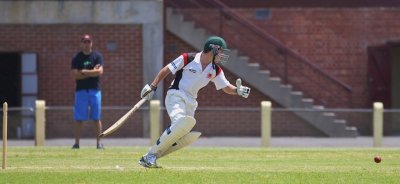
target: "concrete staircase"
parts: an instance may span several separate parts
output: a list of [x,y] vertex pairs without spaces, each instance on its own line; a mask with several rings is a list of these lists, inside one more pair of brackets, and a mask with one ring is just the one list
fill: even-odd
[[[324,107],[314,105],[313,99],[304,98],[301,91],[293,91],[291,85],[283,85],[280,78],[270,76],[270,72],[267,70],[260,70],[258,63],[249,63],[249,58],[244,56],[239,56],[237,50],[233,50],[230,54],[229,62],[223,65],[223,68],[228,70],[244,80],[259,91],[284,107],[298,109],[292,112],[296,114],[296,115],[312,125],[330,137],[356,137],[358,134],[356,127],[350,127],[346,125],[346,120],[337,119],[335,113],[324,111]],[[206,35],[206,30],[194,27],[194,22],[184,21],[183,15],[174,13],[172,9],[168,8],[167,11],[167,19],[166,23],[167,30],[179,37],[183,40],[199,50],[202,50],[204,42],[210,35]]]

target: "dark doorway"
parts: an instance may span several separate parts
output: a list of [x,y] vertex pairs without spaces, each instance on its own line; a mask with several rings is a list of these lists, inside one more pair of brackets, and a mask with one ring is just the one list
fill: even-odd
[[370,98],[370,106],[374,102],[383,102],[385,109],[400,109],[400,47],[400,43],[388,43],[380,46],[368,47],[368,83]]
[[368,84],[370,99],[370,107],[375,102],[382,102],[385,108],[391,108],[392,103],[391,102],[391,92],[392,87],[391,72],[391,63],[392,59],[391,50],[391,45],[383,45],[381,46],[368,47]]
[[[368,83],[370,98],[370,102],[372,108],[372,102],[383,102],[385,109],[400,109],[400,43],[390,43],[390,42],[384,45],[371,47],[368,48]],[[396,111],[391,112],[384,112],[384,134],[389,135],[400,134],[400,113]]]
[[[21,59],[20,54],[16,53],[0,53],[0,95],[1,109],[4,102],[7,102],[8,107],[20,107],[21,105]],[[17,127],[20,126],[21,118],[20,111],[13,111],[9,110],[8,115],[8,137],[12,139],[13,138],[17,137]],[[0,116],[2,117],[2,113]]]
[[9,107],[21,107],[21,59],[20,54],[16,53],[0,53],[0,102],[2,103],[7,102]]
[[[392,44],[393,47],[392,50],[391,73],[392,85],[392,91],[391,89],[392,97],[391,95],[392,100],[391,101],[393,110],[394,109],[400,109],[400,45],[398,44]],[[387,116],[389,115],[391,119],[392,123],[392,127],[393,131],[396,135],[400,135],[400,112],[397,111],[389,113],[388,113],[383,114]]]
[[391,99],[392,107],[392,108],[396,109],[400,109],[400,46],[396,45],[394,45],[392,49],[391,71],[392,87],[391,91],[392,97],[391,95],[392,101]]

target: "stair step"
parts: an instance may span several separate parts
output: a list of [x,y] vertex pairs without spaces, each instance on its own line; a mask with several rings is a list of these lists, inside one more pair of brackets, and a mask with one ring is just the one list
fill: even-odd
[[251,67],[259,67],[261,65],[258,63],[248,63],[248,66]]
[[348,126],[344,128],[347,130],[352,131],[357,131],[357,128],[353,126]]
[[304,108],[312,108],[313,106],[314,100],[309,98],[303,98],[302,101],[304,105]]
[[[249,62],[250,59],[249,59],[249,57],[246,56],[240,56],[239,58],[247,62]],[[251,63],[251,64],[255,64],[259,66],[259,63]],[[250,63],[249,63],[250,64]]]
[[180,14],[172,14],[176,19],[177,20],[180,22],[184,22],[184,16]]
[[314,104],[313,109],[320,110],[324,110],[325,109],[324,106],[319,105],[315,105]]
[[281,83],[281,79],[278,77],[269,77],[269,81],[268,82],[271,87],[276,88],[276,91],[279,91]]
[[194,22],[183,22],[182,26],[185,30],[186,31],[190,31],[191,32],[195,29],[194,26]]
[[171,8],[166,8],[166,14],[169,15],[173,14],[173,9]]
[[346,134],[343,136],[350,137],[357,137],[359,135],[358,132],[357,128],[353,126],[349,126],[351,127],[345,127]]
[[324,112],[323,114],[324,116],[335,117],[336,116],[335,113],[329,112]]
[[302,101],[305,102],[313,103],[315,101],[313,99],[307,98],[303,98]]
[[206,35],[206,30],[201,28],[197,28],[194,33],[194,35],[198,35],[196,36],[202,35]]
[[292,85],[282,84],[281,83],[281,88],[288,89],[291,93],[292,91]]
[[301,95],[302,97],[303,93],[300,91],[292,91],[291,94],[294,95],[300,96]]
[[299,91],[293,91],[291,92],[290,93],[290,107],[301,108],[305,107],[304,106],[303,102],[302,101],[303,97],[303,93]]
[[[333,123],[334,123],[334,129],[333,127],[332,131],[339,132],[344,132],[341,134],[348,134],[346,128],[346,121],[341,119],[335,119]],[[345,132],[342,131],[345,130]]]
[[341,124],[345,124],[348,122],[346,120],[340,119],[336,119],[335,118],[334,123]]
[[280,95],[283,96],[289,96],[292,91],[292,89],[290,85],[286,85],[282,84],[280,86],[280,92],[281,90]]
[[237,49],[233,49],[230,51],[230,55],[234,55],[238,56],[239,54],[238,55],[238,50]]
[[258,73],[263,74],[268,76],[269,79],[270,76],[270,71],[268,70],[259,70]]
[[254,70],[255,71],[259,71],[260,69],[259,70],[260,66],[258,63],[248,63],[248,67]]
[[[337,126],[333,124],[335,119],[335,115],[336,116],[334,113],[328,112],[322,112],[322,115],[325,120],[325,122],[333,123],[332,124],[332,126]],[[343,126],[342,128],[344,128]]]
[[278,77],[270,77],[269,79],[272,81],[276,81],[280,82],[282,80]]

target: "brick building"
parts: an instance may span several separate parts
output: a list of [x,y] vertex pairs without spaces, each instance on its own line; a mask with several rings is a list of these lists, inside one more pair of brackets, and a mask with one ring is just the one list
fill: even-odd
[[[284,84],[290,84],[294,86],[311,81],[302,74],[295,74],[285,82],[285,76],[279,73],[282,62],[275,63],[266,59],[271,55],[260,55],[275,48],[257,42],[257,38],[246,38],[250,33],[218,9],[199,8],[194,11],[192,4],[182,4],[177,7],[157,1],[17,1],[0,2],[0,10],[6,15],[0,17],[0,58],[2,89],[2,101],[9,101],[10,106],[32,106],[35,99],[44,99],[49,108],[46,112],[46,136],[50,138],[59,137],[72,137],[72,111],[74,83],[70,76],[70,62],[72,57],[79,49],[79,35],[86,33],[94,35],[94,48],[104,54],[104,74],[101,79],[103,92],[103,107],[129,107],[138,101],[140,92],[144,84],[150,82],[159,70],[172,59],[184,52],[198,51],[196,47],[169,29],[166,20],[166,8],[179,8],[181,13],[190,12],[192,16],[184,16],[185,20],[193,21],[197,27],[201,27],[203,22],[219,19],[215,23],[219,30],[214,30],[203,27],[210,34],[219,34],[224,36],[230,45],[242,55],[259,64],[259,68],[271,70],[271,74],[280,77]],[[325,92],[317,85],[306,86],[303,92],[305,97],[314,99],[316,105],[323,105],[327,108],[371,108],[371,102],[378,100],[385,102],[385,106],[399,108],[400,104],[394,94],[399,92],[397,83],[400,79],[394,72],[399,56],[400,24],[396,19],[400,14],[399,4],[390,0],[378,2],[338,1],[331,4],[321,1],[300,1],[284,4],[278,1],[259,2],[221,1],[233,11],[298,55],[303,56],[313,65],[337,81],[336,84],[324,83],[327,87],[339,85]],[[221,91],[216,91],[212,83],[200,91],[199,106],[196,116],[198,123],[195,128],[207,136],[260,136],[260,117],[258,109],[262,100],[271,100],[275,108],[288,108],[254,86],[250,97],[246,100],[233,96],[226,95]],[[295,114],[287,111],[276,111],[273,116],[272,134],[276,136],[326,136],[326,134]],[[123,129],[112,136],[121,137],[138,137],[147,136],[148,126],[147,113],[146,108],[133,116]],[[388,53],[392,56],[383,60],[392,65],[392,71],[389,67],[379,73],[389,77],[392,85],[384,85],[386,93],[380,92],[370,86],[378,86],[383,82],[373,83],[369,81],[378,67],[369,67],[369,64],[380,63]],[[371,117],[369,113],[362,116],[336,113],[347,121],[348,126],[356,126],[361,135],[371,135]],[[104,127],[108,127],[128,109],[107,109],[103,113]],[[174,79],[170,75],[156,93],[156,98],[162,100],[169,83]],[[385,134],[391,134],[399,131],[399,127],[391,119],[385,127]],[[29,113],[19,120],[21,128],[28,129],[33,122]],[[239,76],[225,68],[227,79],[232,82]],[[92,129],[85,127],[84,136],[94,136]],[[313,80],[324,80],[310,72],[306,72]],[[168,116],[164,113],[164,125],[169,123]],[[243,77],[244,83],[251,83],[250,79]],[[340,85],[349,87],[350,91],[341,89]],[[295,72],[296,66],[286,72]],[[27,129],[25,137],[32,136]],[[240,39],[254,40],[245,43]]]

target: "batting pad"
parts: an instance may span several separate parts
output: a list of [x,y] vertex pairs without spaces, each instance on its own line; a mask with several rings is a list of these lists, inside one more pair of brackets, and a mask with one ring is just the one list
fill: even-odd
[[161,157],[165,156],[170,153],[187,146],[194,142],[195,141],[201,136],[201,132],[197,132],[193,131],[185,135],[175,143],[171,146],[163,153],[159,156]]
[[168,128],[166,129],[157,141],[155,145],[150,148],[149,153],[155,154],[158,158],[164,152],[172,145],[189,132],[193,128],[196,123],[196,121],[193,117],[187,116],[183,116],[185,117],[180,118]]

